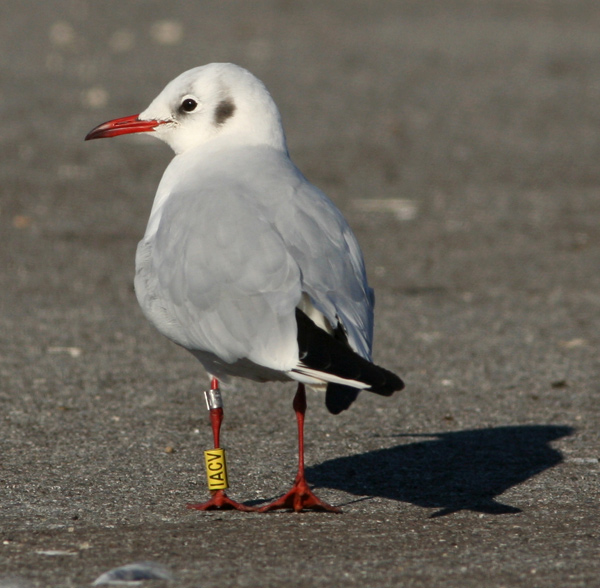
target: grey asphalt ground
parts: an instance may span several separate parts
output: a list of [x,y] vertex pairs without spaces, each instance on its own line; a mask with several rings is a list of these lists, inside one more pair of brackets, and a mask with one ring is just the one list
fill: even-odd
[[[177,580],[145,582],[143,586],[220,587],[523,586],[600,586],[599,472],[600,212],[600,4],[595,0],[244,1],[216,2],[2,0],[0,14],[0,587],[87,586],[107,569],[141,560],[164,564]],[[106,119],[138,113],[177,73],[213,61],[232,61],[249,68],[268,85],[281,110],[293,158],[311,181],[326,191],[344,212],[360,240],[377,296],[375,358],[404,377],[408,388],[390,399],[363,394],[350,411],[333,418],[315,393],[310,395],[307,422],[307,476],[323,498],[344,509],[343,515],[204,513],[185,510],[185,503],[207,498],[201,452],[212,444],[202,391],[208,383],[199,363],[151,329],[139,311],[132,287],[134,250],[146,224],[156,185],[171,156],[167,146],[142,136],[83,143],[86,132]],[[222,440],[228,452],[232,497],[255,505],[288,489],[296,470],[293,386],[238,383],[224,391],[226,414]]]

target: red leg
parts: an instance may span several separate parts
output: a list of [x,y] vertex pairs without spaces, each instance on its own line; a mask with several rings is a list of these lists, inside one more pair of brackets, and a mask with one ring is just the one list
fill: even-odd
[[[229,498],[224,490],[214,490],[211,499],[203,503],[194,503],[186,505],[188,509],[201,510],[217,510],[215,509],[227,510],[231,509],[249,512],[257,511],[256,508],[250,507],[237,502]],[[216,406],[209,409],[214,442],[214,448],[220,448],[220,430],[223,419],[223,410],[222,406]],[[219,389],[219,381],[214,377],[211,382],[211,391],[215,391]]]
[[298,437],[299,453],[298,472],[291,490],[279,499],[271,503],[260,508],[258,512],[266,512],[279,509],[291,509],[297,512],[308,509],[338,513],[342,512],[340,508],[332,506],[324,502],[317,498],[308,485],[305,478],[304,465],[304,420],[306,409],[306,396],[304,384],[299,384],[294,400],[293,405],[296,415],[298,427]]

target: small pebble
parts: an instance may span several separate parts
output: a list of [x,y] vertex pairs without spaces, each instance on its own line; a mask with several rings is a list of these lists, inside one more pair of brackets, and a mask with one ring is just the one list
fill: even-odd
[[97,86],[88,89],[83,93],[82,98],[83,105],[89,108],[96,109],[103,108],[108,103],[109,97],[109,93],[102,87]]
[[588,343],[585,339],[581,338],[575,338],[567,341],[563,341],[559,344],[563,347],[568,349],[580,347],[584,346]]
[[130,50],[134,47],[135,43],[135,36],[133,32],[126,29],[122,29],[117,31],[110,37],[109,42],[109,46],[112,51],[116,53],[123,53]]
[[177,45],[182,41],[183,35],[183,27],[180,22],[172,20],[164,20],[155,22],[152,26],[150,33],[152,38],[157,44],[164,45]]
[[75,43],[76,37],[73,27],[68,23],[61,21],[54,23],[51,27],[49,33],[49,37],[52,44],[58,47],[67,47]]
[[65,353],[69,355],[73,358],[77,358],[81,355],[82,351],[79,347],[69,347],[55,346],[53,347],[48,347],[47,352],[50,354],[58,354]]
[[12,220],[13,227],[17,229],[25,229],[29,227],[33,222],[31,217],[24,215],[15,215]]

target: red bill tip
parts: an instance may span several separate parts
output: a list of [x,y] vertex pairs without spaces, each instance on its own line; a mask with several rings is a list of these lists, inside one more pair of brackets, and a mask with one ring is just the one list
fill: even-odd
[[85,140],[114,137],[118,135],[153,131],[158,126],[165,121],[149,120],[140,120],[138,115],[133,115],[108,121],[99,125],[93,129],[86,135]]

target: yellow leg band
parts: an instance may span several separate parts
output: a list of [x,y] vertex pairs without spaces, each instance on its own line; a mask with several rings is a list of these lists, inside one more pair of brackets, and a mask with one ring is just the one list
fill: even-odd
[[204,451],[205,461],[207,476],[208,487],[210,491],[219,490],[223,490],[228,488],[227,470],[226,463],[225,450],[220,448]]

